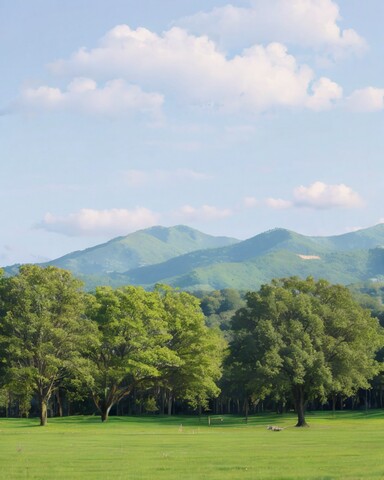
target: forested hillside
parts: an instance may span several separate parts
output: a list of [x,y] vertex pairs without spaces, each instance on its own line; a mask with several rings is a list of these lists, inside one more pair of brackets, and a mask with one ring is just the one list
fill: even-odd
[[[305,236],[285,229],[275,229],[242,241],[226,237],[214,237],[184,226],[167,228],[155,227],[111,240],[110,242],[64,256],[45,264],[67,269],[83,280],[90,291],[100,285],[120,286],[125,285],[139,285],[151,290],[156,283],[164,283],[184,290],[193,291],[233,288],[240,290],[256,289],[271,279],[294,275],[304,278],[310,275],[316,278],[324,278],[333,283],[349,284],[380,278],[384,273],[384,224],[339,236],[323,237]],[[11,275],[17,273],[17,266],[4,268]]]

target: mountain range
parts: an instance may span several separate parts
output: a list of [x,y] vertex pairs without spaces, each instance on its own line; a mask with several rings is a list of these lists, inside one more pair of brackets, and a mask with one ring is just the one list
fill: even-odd
[[[233,238],[208,235],[186,226],[164,227],[158,226],[136,232],[84,250],[71,253],[40,265],[54,265],[71,271],[85,282],[87,288],[92,289],[98,285],[140,285],[150,289],[155,283],[164,283],[189,291],[234,288],[243,290],[256,289],[273,278],[295,275],[305,277],[310,275],[316,278],[325,278],[333,283],[350,284],[384,276],[384,223],[373,227],[337,236],[319,237],[306,236],[284,229],[278,228],[262,233],[243,241]],[[18,265],[3,268],[9,274],[15,274]]]

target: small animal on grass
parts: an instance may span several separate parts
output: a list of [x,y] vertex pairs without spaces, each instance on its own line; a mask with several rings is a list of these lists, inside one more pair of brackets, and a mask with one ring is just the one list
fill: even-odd
[[285,429],[284,428],[277,426],[267,426],[267,430],[277,431],[281,431]]

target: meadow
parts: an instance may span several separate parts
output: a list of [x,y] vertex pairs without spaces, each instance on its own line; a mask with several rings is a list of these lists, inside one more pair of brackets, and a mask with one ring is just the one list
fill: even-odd
[[[77,417],[51,418],[47,427],[39,427],[37,419],[0,419],[0,479],[93,479],[128,479],[133,480],[156,479],[298,479],[384,479],[384,412],[376,410],[365,412],[319,412],[309,413],[307,419],[311,428],[294,428],[296,418],[294,414],[278,415],[274,414],[251,416],[247,424],[242,417],[233,416],[213,417],[212,425],[208,425],[207,417],[187,417],[183,416],[167,417],[148,416],[142,417],[111,417],[107,423],[102,424],[98,417]],[[267,425],[278,425],[285,428],[277,433],[267,429]]]

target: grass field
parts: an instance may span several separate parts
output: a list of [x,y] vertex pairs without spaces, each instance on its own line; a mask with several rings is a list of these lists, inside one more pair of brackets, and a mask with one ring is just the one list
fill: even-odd
[[[242,418],[234,416],[224,416],[222,421],[216,421],[209,427],[206,417],[162,417],[112,417],[108,423],[102,424],[97,417],[74,417],[50,419],[47,427],[38,427],[38,419],[0,419],[0,479],[133,479],[221,479],[384,479],[384,410],[367,412],[314,413],[307,416],[311,428],[300,429],[294,428],[295,419],[293,415],[266,415],[251,417],[247,425]],[[286,427],[283,431],[275,432],[265,429],[270,424]]]

